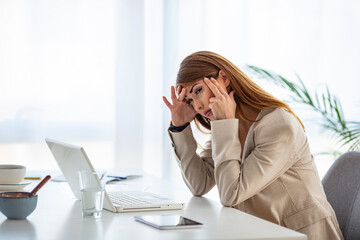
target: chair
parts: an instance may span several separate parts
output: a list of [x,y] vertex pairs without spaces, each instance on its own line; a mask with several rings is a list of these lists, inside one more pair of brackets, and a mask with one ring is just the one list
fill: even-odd
[[329,169],[322,181],[327,198],[335,212],[342,232],[345,239],[346,240],[360,239],[360,152],[347,152],[338,158]]

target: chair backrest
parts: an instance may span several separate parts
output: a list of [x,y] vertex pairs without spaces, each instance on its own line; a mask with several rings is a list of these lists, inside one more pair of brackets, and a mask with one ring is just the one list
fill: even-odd
[[360,239],[360,152],[347,152],[338,158],[329,169],[322,181],[327,198],[335,212],[343,235],[346,240]]

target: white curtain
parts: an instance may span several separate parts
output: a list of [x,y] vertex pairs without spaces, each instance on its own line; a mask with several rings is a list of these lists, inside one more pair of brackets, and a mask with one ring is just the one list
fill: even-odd
[[[294,80],[297,72],[311,90],[326,83],[342,102],[345,115],[349,120],[358,120],[360,106],[358,94],[360,84],[357,78],[358,57],[360,53],[360,2],[355,0],[271,0],[106,0],[66,0],[62,1],[46,0],[0,0],[0,163],[17,163],[27,165],[29,169],[58,169],[43,139],[49,137],[84,146],[96,168],[139,168],[156,175],[171,179],[181,179],[172,154],[166,130],[171,116],[162,101],[161,95],[169,96],[170,85],[174,83],[179,64],[183,58],[194,51],[207,50],[218,52],[240,67],[251,64],[274,71]],[[337,146],[327,133],[320,130],[314,122],[314,114],[299,108],[294,108],[304,122],[313,153],[328,151]],[[321,177],[331,164],[333,159],[319,155],[316,159]],[[270,84],[255,80],[266,89],[281,99],[286,97],[287,92],[279,92]],[[198,133],[194,133],[202,141],[203,137]]]
[[115,98],[116,94],[114,89],[115,63],[115,27],[116,23],[114,5],[113,1],[38,1],[0,0],[0,145],[0,163],[11,163],[24,164],[30,169],[53,169],[58,168],[44,141],[44,137],[50,137],[74,143],[85,145],[87,150],[99,167],[111,166],[114,162],[115,114]]

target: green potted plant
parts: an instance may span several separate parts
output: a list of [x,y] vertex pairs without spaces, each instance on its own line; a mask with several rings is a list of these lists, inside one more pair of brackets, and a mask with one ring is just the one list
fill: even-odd
[[[349,121],[345,120],[340,101],[337,97],[330,92],[327,86],[323,92],[316,88],[313,92],[310,92],[298,75],[296,75],[298,83],[289,80],[280,75],[253,65],[247,65],[247,69],[249,69],[250,74],[259,79],[265,79],[287,90],[289,89],[291,101],[300,104],[305,105],[312,110],[320,114],[321,118],[320,125],[325,129],[331,132],[336,141],[340,144],[341,147],[345,146],[348,151],[360,151],[360,122],[354,121]],[[342,154],[341,152],[337,152],[333,155],[338,155]]]

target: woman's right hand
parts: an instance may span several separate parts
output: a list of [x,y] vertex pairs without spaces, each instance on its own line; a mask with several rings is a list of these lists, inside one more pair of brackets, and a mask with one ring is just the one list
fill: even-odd
[[169,102],[165,96],[163,96],[163,100],[171,112],[172,125],[177,126],[182,126],[190,122],[194,119],[197,114],[193,107],[185,101],[185,99],[186,89],[179,86],[177,90],[178,96],[179,97],[176,96],[175,91],[175,87],[171,85],[171,96],[172,104]]

